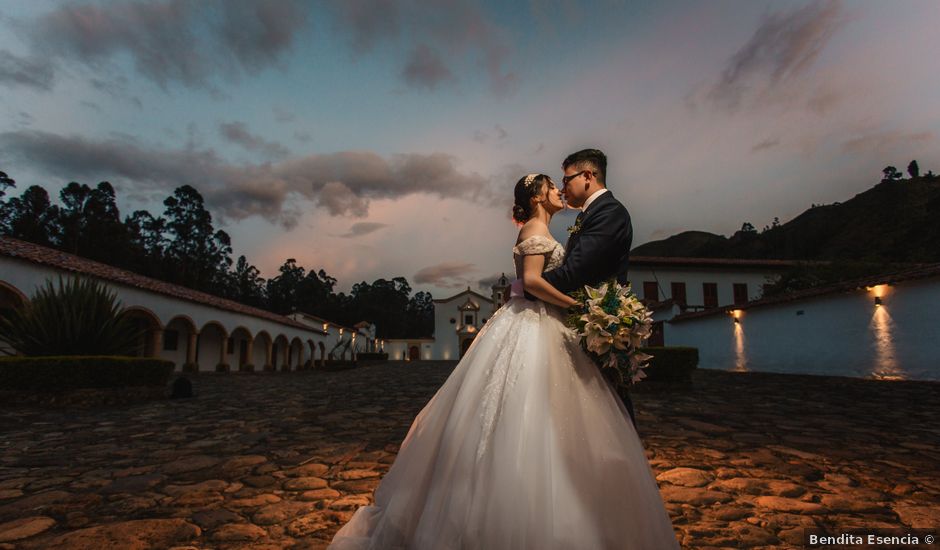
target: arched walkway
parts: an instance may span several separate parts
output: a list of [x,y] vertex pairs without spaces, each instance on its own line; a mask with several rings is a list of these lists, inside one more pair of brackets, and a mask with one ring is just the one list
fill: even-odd
[[197,348],[197,363],[200,367],[203,371],[226,370],[230,368],[228,360],[228,336],[227,332],[222,324],[216,321],[210,321],[203,326],[199,333]]
[[140,357],[159,357],[162,351],[163,343],[163,328],[157,316],[150,310],[141,306],[133,306],[123,310],[123,314],[133,322],[140,333],[137,343],[134,355]]
[[240,326],[234,329],[229,338],[230,342],[229,347],[231,364],[240,371],[247,370],[253,370],[245,367],[252,365],[253,347],[254,340],[247,328]]
[[183,366],[183,370],[191,370],[197,368],[196,357],[196,352],[198,331],[192,319],[184,315],[179,315],[169,321],[163,331],[161,357],[172,361],[177,365]]
[[275,338],[272,350],[271,361],[272,370],[289,370],[289,366],[287,362],[289,346],[289,343],[286,337],[282,333]]
[[299,370],[303,364],[304,356],[304,348],[302,340],[299,338],[295,337],[290,344],[288,356],[288,370]]
[[266,331],[262,330],[254,337],[253,349],[251,357],[252,363],[256,370],[271,370],[273,364],[271,356],[272,348],[272,340],[270,336]]

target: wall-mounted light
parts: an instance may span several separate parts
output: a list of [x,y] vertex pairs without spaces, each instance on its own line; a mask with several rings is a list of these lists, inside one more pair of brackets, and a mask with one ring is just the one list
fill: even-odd
[[880,296],[876,296],[874,299],[874,303],[876,307],[879,306],[880,306],[883,304],[882,299]]
[[730,315],[732,316],[735,323],[740,323],[740,319],[742,314],[742,310],[738,309],[737,309],[730,311]]

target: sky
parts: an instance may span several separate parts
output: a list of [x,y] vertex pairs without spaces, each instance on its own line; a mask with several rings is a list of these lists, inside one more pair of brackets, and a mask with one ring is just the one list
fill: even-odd
[[[785,223],[813,204],[844,201],[876,184],[887,164],[903,171],[911,160],[940,173],[940,32],[940,2],[711,0],[698,2],[547,1],[511,2],[352,0],[333,2],[274,0],[191,0],[37,1],[0,0],[0,168],[17,181],[17,191],[37,183],[55,195],[68,181],[113,183],[123,215],[141,209],[162,214],[162,200],[180,185],[190,184],[202,193],[216,225],[231,235],[235,257],[243,254],[269,278],[287,258],[335,277],[342,292],[357,282],[403,276],[417,289],[443,299],[469,287],[484,291],[501,272],[513,272],[511,252],[518,231],[510,216],[515,181],[531,171],[561,178],[564,156],[584,148],[599,148],[608,155],[608,187],[631,211],[635,246],[691,229],[730,235],[746,221],[760,228],[777,217]],[[563,243],[576,212],[557,213],[551,231]]]

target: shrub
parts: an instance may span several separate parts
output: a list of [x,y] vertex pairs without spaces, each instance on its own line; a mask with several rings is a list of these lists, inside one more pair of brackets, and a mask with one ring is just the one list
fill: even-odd
[[142,386],[162,386],[167,384],[174,369],[173,361],[151,358],[107,356],[59,356],[25,357],[0,357],[0,389],[44,391],[54,391],[84,388],[112,388]]
[[60,276],[57,288],[48,278],[27,304],[0,316],[0,340],[26,356],[129,356],[135,353],[143,333],[132,320],[124,314],[114,292],[109,291],[104,284],[89,278],[72,277],[66,283]]
[[691,381],[692,372],[697,368],[699,360],[698,349],[693,347],[646,347],[639,350],[653,356],[644,371],[647,375],[644,381]]

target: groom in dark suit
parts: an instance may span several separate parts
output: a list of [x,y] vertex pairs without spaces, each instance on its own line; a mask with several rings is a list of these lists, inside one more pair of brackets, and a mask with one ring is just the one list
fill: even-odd
[[[606,187],[607,157],[598,149],[586,149],[569,155],[563,162],[564,175],[562,192],[569,206],[581,209],[566,245],[566,253],[563,265],[543,274],[543,278],[560,291],[570,293],[587,285],[596,287],[614,276],[620,284],[626,284],[630,252],[633,234],[630,216],[627,210]],[[619,394],[635,425],[633,405],[628,393],[622,390]]]

